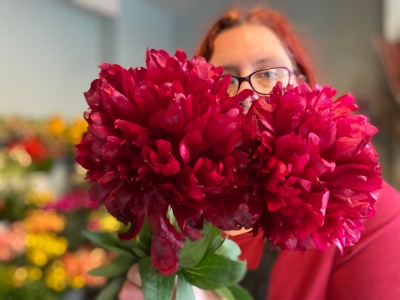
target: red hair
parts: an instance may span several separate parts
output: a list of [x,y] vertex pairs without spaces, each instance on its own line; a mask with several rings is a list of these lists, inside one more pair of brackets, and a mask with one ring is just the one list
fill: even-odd
[[205,57],[208,62],[211,58],[214,50],[214,42],[217,36],[223,31],[236,26],[246,23],[263,25],[269,28],[275,33],[289,53],[294,64],[296,75],[301,75],[305,76],[305,80],[311,87],[315,86],[314,72],[313,71],[309,59],[289,23],[284,17],[275,11],[258,8],[248,12],[233,10],[227,12],[216,22],[210,30],[197,50],[195,55]]

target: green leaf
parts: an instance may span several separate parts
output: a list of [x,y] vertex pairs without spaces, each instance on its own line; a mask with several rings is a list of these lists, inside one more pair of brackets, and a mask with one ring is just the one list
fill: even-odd
[[167,217],[172,225],[175,227],[177,226],[177,222],[175,217],[173,213],[172,207],[170,206],[169,205],[167,213]]
[[205,290],[214,290],[223,287],[229,286],[238,282],[244,277],[246,270],[246,263],[238,261],[234,261],[209,251],[206,252],[203,258],[195,267],[187,269],[183,269],[182,272],[189,283]]
[[130,257],[124,256],[122,256],[115,259],[110,263],[88,271],[87,273],[90,275],[97,276],[113,277],[126,274],[126,273],[130,267],[134,264],[138,262],[138,259],[132,256]]
[[215,227],[210,224],[209,232],[210,238],[210,244],[208,248],[209,251],[214,252],[221,246],[224,241],[224,240],[221,236],[221,231],[219,230]]
[[148,250],[142,245],[140,245],[140,242],[135,240],[132,240],[128,241],[122,241],[120,242],[124,249],[129,249],[139,258],[145,257],[146,256],[150,256],[150,251],[146,251]]
[[174,286],[175,276],[163,276],[160,274],[153,268],[150,257],[143,257],[139,262],[139,269],[142,281],[142,289],[145,300],[170,300],[173,292]]
[[251,294],[246,290],[244,288],[237,284],[233,285],[228,287],[228,288],[235,298],[233,299],[240,300],[253,300],[253,298]]
[[240,286],[236,284],[237,285],[233,285],[215,290],[215,292],[223,298],[227,300],[253,300],[253,298],[249,292]]
[[206,223],[202,231],[203,237],[195,241],[191,241],[191,240],[187,238],[184,243],[184,247],[180,252],[179,259],[180,257],[179,268],[190,268],[194,266],[200,262],[203,257],[205,253],[210,247],[211,243],[220,238],[221,232],[210,224],[211,223]]
[[123,247],[118,239],[115,235],[105,232],[96,232],[85,230],[84,229],[84,234],[90,241],[107,250],[111,251],[116,252],[121,255],[134,256],[135,256],[135,254],[127,249],[123,248]]
[[242,300],[240,299],[236,299],[235,297],[229,289],[228,287],[224,287],[222,288],[216,289],[215,291],[219,296],[225,300]]
[[152,234],[152,229],[147,220],[148,219],[146,219],[143,224],[142,228],[139,233],[138,238],[138,240],[143,248],[143,250],[148,251],[145,253],[150,253],[151,244],[153,233]]
[[234,241],[227,239],[226,238],[220,248],[217,249],[215,253],[218,255],[224,256],[232,260],[233,260],[237,261],[241,253],[241,249],[240,248]]
[[193,242],[188,239],[185,240],[184,246],[180,253],[179,258],[180,256],[179,267],[182,268],[190,268],[194,266],[200,262],[204,255],[210,243],[210,241],[208,237],[205,236]]
[[100,293],[97,296],[96,300],[118,300],[117,295],[123,284],[126,279],[124,275],[123,277],[118,277],[113,279],[108,283],[106,287],[102,289]]
[[174,300],[195,300],[194,294],[193,292],[192,285],[187,282],[183,274],[179,273],[178,274],[178,279],[177,288],[176,299]]

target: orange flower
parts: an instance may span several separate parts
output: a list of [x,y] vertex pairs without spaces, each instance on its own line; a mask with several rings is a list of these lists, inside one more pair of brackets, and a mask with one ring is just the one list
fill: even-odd
[[64,217],[51,210],[46,211],[37,209],[39,210],[34,210],[29,212],[28,216],[24,219],[23,223],[25,228],[27,232],[37,233],[42,232],[59,232],[63,230],[65,226],[65,221]]
[[89,286],[103,286],[106,282],[106,277],[92,276],[86,273],[90,270],[98,267],[110,261],[110,256],[103,249],[99,248],[90,249],[86,248],[82,248],[74,252],[67,252],[61,259],[62,263],[63,263],[67,278],[69,279],[71,285],[75,288],[79,288],[84,285]]

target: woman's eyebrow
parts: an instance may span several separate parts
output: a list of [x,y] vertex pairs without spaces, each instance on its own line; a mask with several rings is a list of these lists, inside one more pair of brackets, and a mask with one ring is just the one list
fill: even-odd
[[275,64],[277,63],[276,60],[272,59],[263,58],[254,62],[254,65],[258,67],[273,67],[277,66]]
[[224,71],[224,73],[235,74],[240,74],[240,72],[239,67],[238,67],[234,65],[222,65],[222,67]]

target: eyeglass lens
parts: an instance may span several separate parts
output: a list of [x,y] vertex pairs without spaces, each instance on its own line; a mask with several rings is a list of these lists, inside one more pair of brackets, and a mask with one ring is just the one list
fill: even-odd
[[[250,75],[250,83],[253,89],[256,93],[263,94],[269,94],[278,81],[282,82],[284,86],[288,85],[289,81],[290,74],[288,69],[282,68],[272,68],[258,71]],[[228,92],[231,96],[236,94],[240,87],[238,78],[231,77],[230,83],[228,88]]]

